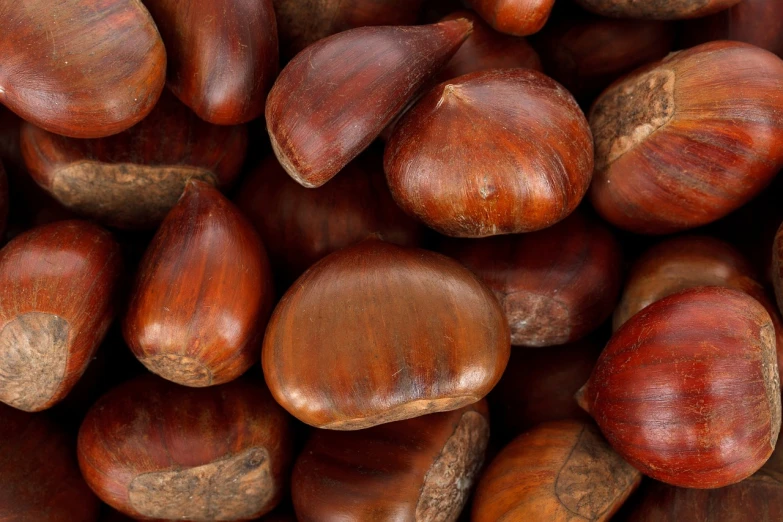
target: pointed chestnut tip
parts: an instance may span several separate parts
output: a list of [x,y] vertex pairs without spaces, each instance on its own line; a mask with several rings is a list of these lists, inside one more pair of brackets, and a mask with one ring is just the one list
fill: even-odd
[[460,27],[460,30],[463,34],[463,40],[467,39],[473,32],[474,28],[473,21],[465,17],[461,17],[453,20],[449,20],[439,23],[444,24],[451,24],[457,27]]
[[587,389],[589,381],[583,385],[576,393],[574,397],[578,405],[585,411],[589,414],[590,410],[587,398]]
[[269,125],[267,128],[273,151],[280,164],[289,176],[300,185],[306,188],[317,188],[325,184],[328,179],[319,182],[307,179],[306,177],[302,175],[285,153],[283,149],[278,142],[274,132]]

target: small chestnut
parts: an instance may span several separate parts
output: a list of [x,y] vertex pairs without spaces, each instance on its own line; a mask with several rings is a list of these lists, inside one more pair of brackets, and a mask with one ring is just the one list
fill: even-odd
[[435,253],[370,239],[327,256],[304,274],[285,295],[272,315],[264,341],[262,359],[265,378],[275,399],[298,419],[315,427],[342,430],[354,430],[437,412],[454,410],[481,400],[498,381],[506,366],[510,354],[509,330],[501,308],[493,294],[468,270],[455,261]]
[[740,0],[664,0],[660,1],[648,0],[643,1],[635,0],[575,0],[580,6],[599,15],[620,18],[635,18],[669,20],[695,18],[709,15],[728,8],[740,2]]
[[496,30],[500,32],[518,36],[526,36],[537,32],[543,28],[547,21],[552,10],[555,0],[467,0],[468,4],[478,13]]

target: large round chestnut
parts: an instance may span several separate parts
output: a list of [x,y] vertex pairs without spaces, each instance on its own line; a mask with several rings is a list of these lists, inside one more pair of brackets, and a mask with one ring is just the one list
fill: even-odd
[[521,69],[507,69],[476,72],[442,83],[433,89],[407,113],[395,127],[385,152],[385,169],[392,194],[402,208],[445,236],[478,237],[535,231],[551,226],[574,211],[589,187],[593,168],[593,149],[590,129],[575,100],[562,86],[537,71]]
[[133,352],[150,371],[185,386],[203,387],[228,382],[240,376],[258,360],[263,332],[271,310],[273,293],[269,263],[263,246],[252,226],[220,192],[204,182],[191,180],[186,183],[184,194],[162,223],[139,265],[136,281],[123,325],[124,338]]
[[78,444],[79,465],[88,484],[105,503],[134,518],[202,521],[223,520],[248,520],[266,513],[277,505],[286,486],[286,477],[291,456],[289,421],[286,414],[273,400],[264,386],[248,380],[241,380],[217,387],[202,389],[185,388],[150,375],[146,375],[119,386],[100,399],[88,413],[79,431]]
[[609,520],[641,482],[641,474],[616,454],[593,425],[574,421],[562,421],[542,424],[518,437],[498,454],[481,477],[474,500],[471,521],[476,522],[495,522],[501,520],[545,520],[549,522],[568,522],[579,520],[602,522]]
[[264,342],[262,359],[265,378],[276,400],[297,418],[310,425],[327,429],[353,430],[437,412],[454,410],[476,402],[491,390],[505,369],[510,353],[509,330],[497,299],[473,274],[453,260],[431,252],[399,246],[372,239],[332,254],[307,271],[284,296],[271,318]]
[[298,519],[303,522],[334,520],[356,521],[383,520],[408,520],[420,522],[454,522],[461,513],[483,462],[490,434],[486,403],[482,401],[455,411],[438,413],[350,432],[316,430],[295,464],[292,480],[292,495]]
[[114,317],[115,290],[122,266],[119,246],[108,232],[90,223],[79,221],[62,221],[33,229],[18,236],[0,250],[0,401],[24,411],[39,411],[49,408],[64,398],[83,374]]
[[670,55],[661,61],[639,69],[610,86],[594,103],[589,118],[595,141],[596,169],[591,191],[592,203],[601,215],[616,226],[638,233],[663,234],[707,224],[742,206],[765,187],[783,166],[783,120],[779,116],[783,108],[783,60],[769,52],[750,45],[736,42],[713,42]]
[[611,315],[618,298],[622,281],[622,253],[619,245],[609,230],[594,219],[576,213],[554,226],[534,233],[467,240],[448,240],[443,245],[441,251],[463,263],[491,288],[503,306],[511,331],[512,346],[541,347],[564,344],[581,338],[596,328]]
[[0,47],[3,57],[0,69],[0,102],[28,121],[51,132],[78,138],[95,138],[108,136],[129,128],[140,121],[152,110],[160,95],[165,83],[166,51],[154,22],[142,3],[137,0],[26,0],[2,2],[0,14],[4,29],[0,33]]
[[740,0],[667,0],[659,1],[647,0],[643,1],[635,0],[574,0],[583,8],[603,16],[622,18],[633,18],[671,20],[695,18],[709,15],[728,8],[740,2]]
[[756,472],[771,455],[777,441],[781,422],[781,401],[774,328],[769,315],[760,303],[743,292],[717,287],[700,287],[671,295],[648,306],[625,323],[614,335],[601,355],[590,378],[577,397],[581,405],[591,414],[614,449],[644,474],[672,485],[696,488],[718,488],[739,482]]
[[518,36],[525,36],[538,32],[546,23],[552,10],[555,0],[468,0],[467,2],[497,31]]

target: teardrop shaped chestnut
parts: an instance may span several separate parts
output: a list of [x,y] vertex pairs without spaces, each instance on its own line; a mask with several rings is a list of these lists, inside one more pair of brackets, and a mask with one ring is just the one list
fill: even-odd
[[238,175],[244,160],[247,147],[247,129],[243,126],[219,126],[206,123],[170,94],[164,94],[152,113],[140,123],[127,131],[107,138],[88,140],[68,138],[51,133],[30,124],[23,125],[21,145],[27,167],[35,181],[67,208],[111,226],[130,229],[152,228],[158,225],[178,200],[188,179],[198,179],[223,188],[229,186]]
[[268,97],[266,112],[267,127],[274,151],[285,170],[298,182],[308,188],[321,186],[334,176],[372,142],[426,82],[444,66],[471,32],[472,26],[469,21],[462,19],[425,26],[368,27],[350,30],[324,39],[312,45],[296,56],[280,74]]
[[783,121],[779,116],[783,108],[783,60],[767,51],[739,42],[713,42],[670,55],[662,61],[643,67],[613,84],[596,101],[588,116],[595,140],[596,168],[591,191],[591,202],[603,217],[617,226],[636,233],[663,234],[707,224],[742,206],[765,187],[783,166]]
[[769,315],[756,300],[742,292],[716,287],[702,287],[677,293],[653,303],[627,321],[614,335],[601,355],[590,379],[577,396],[580,404],[593,416],[612,447],[645,475],[676,486],[698,488],[718,488],[739,482],[756,472],[770,457],[777,441],[781,423],[780,385],[775,347],[775,333]]
[[48,0],[25,0],[18,2],[3,2],[0,13],[5,28],[0,35],[0,48],[3,59],[0,68],[0,101],[24,119],[51,132],[76,138],[95,138],[108,136],[127,129],[141,120],[153,109],[165,84],[166,52],[154,22],[139,0],[65,0],[54,3]]
[[482,401],[455,411],[438,413],[350,432],[319,430],[315,431],[296,462],[292,479],[292,494],[297,515],[302,522],[330,520],[414,520],[418,522],[455,521],[461,513],[482,464],[490,435],[486,403]]
[[139,265],[137,277],[123,325],[124,338],[135,355],[149,370],[169,380],[186,386],[201,387],[224,383],[237,378],[258,360],[263,332],[271,310],[273,291],[268,260],[262,244],[249,222],[219,191],[204,182],[191,180],[186,183],[184,194],[162,223]]
[[79,465],[88,484],[104,502],[131,517],[144,519],[189,520],[249,520],[272,510],[279,502],[285,488],[291,455],[289,418],[273,400],[264,386],[246,379],[207,389],[184,388],[150,375],[146,375],[120,385],[102,397],[88,413],[79,431],[78,446]]
[[538,520],[550,522],[568,522],[579,520],[602,522],[609,520],[641,482],[641,474],[622,459],[606,442],[597,428],[590,424],[572,421],[543,423],[518,437],[498,454],[481,477],[474,500],[471,521],[476,522],[493,522],[501,520]]
[[385,169],[392,194],[402,208],[442,234],[459,237],[475,237],[535,231],[551,226],[574,211],[589,187],[593,166],[592,136],[586,120],[574,99],[563,87],[537,71],[517,69],[476,72],[442,83],[427,94],[396,126],[386,148]]
[[575,0],[580,6],[599,15],[620,18],[633,18],[669,20],[696,18],[709,15],[728,8],[740,2],[740,0],[676,0],[654,1],[620,0]]
[[271,0],[256,0],[249,2],[230,0],[212,0],[208,2],[193,0],[145,0],[145,4],[160,29],[168,54],[168,87],[203,120],[220,125],[234,125],[248,122],[263,114],[266,95],[278,71],[279,56],[276,19]]
[[49,408],[64,398],[83,374],[105,334],[114,315],[114,293],[122,266],[119,246],[108,232],[92,224],[81,221],[62,221],[33,229],[16,237],[0,251],[0,401],[24,411],[39,411]]
[[467,2],[497,31],[518,36],[526,36],[540,31],[546,24],[556,0],[468,0]]
[[402,247],[371,239],[329,255],[305,273],[287,292],[273,314],[264,341],[262,360],[267,384],[278,403],[303,422],[319,428],[354,430],[442,411],[451,411],[479,401],[497,383],[509,359],[509,329],[496,298],[473,274],[453,260],[428,251]]

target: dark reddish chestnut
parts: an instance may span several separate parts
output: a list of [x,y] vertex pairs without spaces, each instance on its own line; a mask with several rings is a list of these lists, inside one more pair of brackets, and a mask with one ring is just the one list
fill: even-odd
[[430,91],[395,127],[385,153],[385,169],[392,194],[402,208],[442,234],[460,237],[475,237],[535,231],[548,227],[568,216],[576,208],[589,187],[593,166],[592,138],[585,118],[574,99],[563,87],[537,71],[517,69],[475,72],[443,83]]
[[478,522],[545,520],[549,522],[568,522],[579,520],[601,522],[608,521],[640,483],[642,475],[612,450],[594,425],[571,421],[563,421],[542,424],[517,438],[497,455],[481,478],[475,495],[471,521]]
[[329,255],[305,273],[285,295],[272,316],[264,342],[262,360],[266,381],[277,401],[301,421],[320,428],[353,430],[442,411],[451,411],[479,401],[497,383],[508,361],[510,350],[508,326],[496,298],[473,274],[453,260],[432,252],[402,247],[372,239]]
[[468,0],[469,4],[497,31],[518,36],[525,36],[538,32],[546,23],[552,10],[555,0]]
[[644,474],[657,480],[681,487],[716,488],[736,483],[755,473],[769,458],[777,442],[781,421],[781,401],[774,328],[768,313],[756,300],[742,292],[716,287],[702,287],[673,294],[650,305],[627,321],[614,335],[601,355],[589,380],[578,394],[578,401],[594,418],[614,449]]
[[596,101],[590,113],[590,122],[595,140],[596,168],[591,191],[592,202],[602,216],[619,227],[638,233],[668,233],[710,223],[743,205],[764,188],[783,165],[783,120],[777,116],[783,111],[783,61],[772,53],[747,44],[732,42],[713,42],[671,55],[661,61],[639,69],[609,87]]
[[123,334],[131,350],[150,371],[182,385],[200,387],[224,383],[240,376],[258,360],[263,333],[271,308],[273,293],[269,263],[263,246],[252,226],[221,193],[206,183],[193,180],[186,182],[184,194],[162,223],[140,263],[135,286],[123,325]]
[[22,234],[7,244],[0,252],[0,401],[26,411],[38,411],[46,409],[63,399],[81,377],[103,338],[114,315],[114,292],[122,264],[119,247],[108,232],[90,223],[79,221],[64,221],[36,228]]
[[119,386],[100,399],[88,413],[79,431],[78,456],[80,467],[88,484],[102,500],[116,509],[134,518],[202,521],[225,520],[249,520],[270,511],[278,503],[285,488],[291,453],[288,415],[273,401],[264,385],[245,380],[207,389],[185,388],[147,374]]
[[263,114],[266,95],[278,71],[278,47],[277,28],[272,0],[255,0],[251,2],[231,0],[211,0],[205,3],[194,0],[145,0],[145,4],[160,29],[168,55],[168,87],[204,120],[221,125],[233,125],[247,122]]
[[108,136],[127,129],[142,119],[153,109],[165,83],[166,52],[153,20],[139,0],[64,0],[53,3],[48,0],[26,0],[22,2],[2,2],[0,17],[5,28],[0,35],[0,54],[3,58],[0,68],[0,101],[23,118],[51,132],[79,138],[94,138]]
[[347,165],[334,180],[317,190],[306,189],[289,177],[275,157],[271,156],[247,176],[237,195],[237,204],[258,230],[269,253],[274,272],[292,281],[320,259],[333,252],[372,236],[403,246],[418,246],[424,233],[421,224],[408,216],[393,201],[385,181],[380,154],[373,150],[366,152]]
[[413,27],[369,27],[350,30],[319,41],[298,55],[281,73],[270,93],[266,109],[267,125],[273,148],[281,164],[296,181],[309,188],[322,186],[368,146],[417,93],[420,88],[446,64],[473,29],[469,20],[460,19],[432,25]]
[[588,10],[603,16],[622,18],[636,18],[666,20],[684,19],[702,17],[728,8],[740,2],[740,0],[674,0],[652,1],[624,0],[575,0],[577,4]]
[[226,127],[208,124],[200,119],[171,95],[164,95],[150,116],[129,130],[108,138],[89,140],[62,137],[29,124],[22,127],[22,149],[27,166],[35,181],[67,208],[112,226],[124,228],[149,228],[157,226],[178,200],[188,179],[199,179],[224,188],[236,178],[244,161],[247,144],[247,129],[243,126]]
[[297,516],[303,522],[334,520],[414,520],[418,522],[455,521],[462,511],[483,462],[490,434],[486,403],[482,401],[461,409],[391,423],[353,432],[315,431],[296,463],[292,480],[292,494]]

